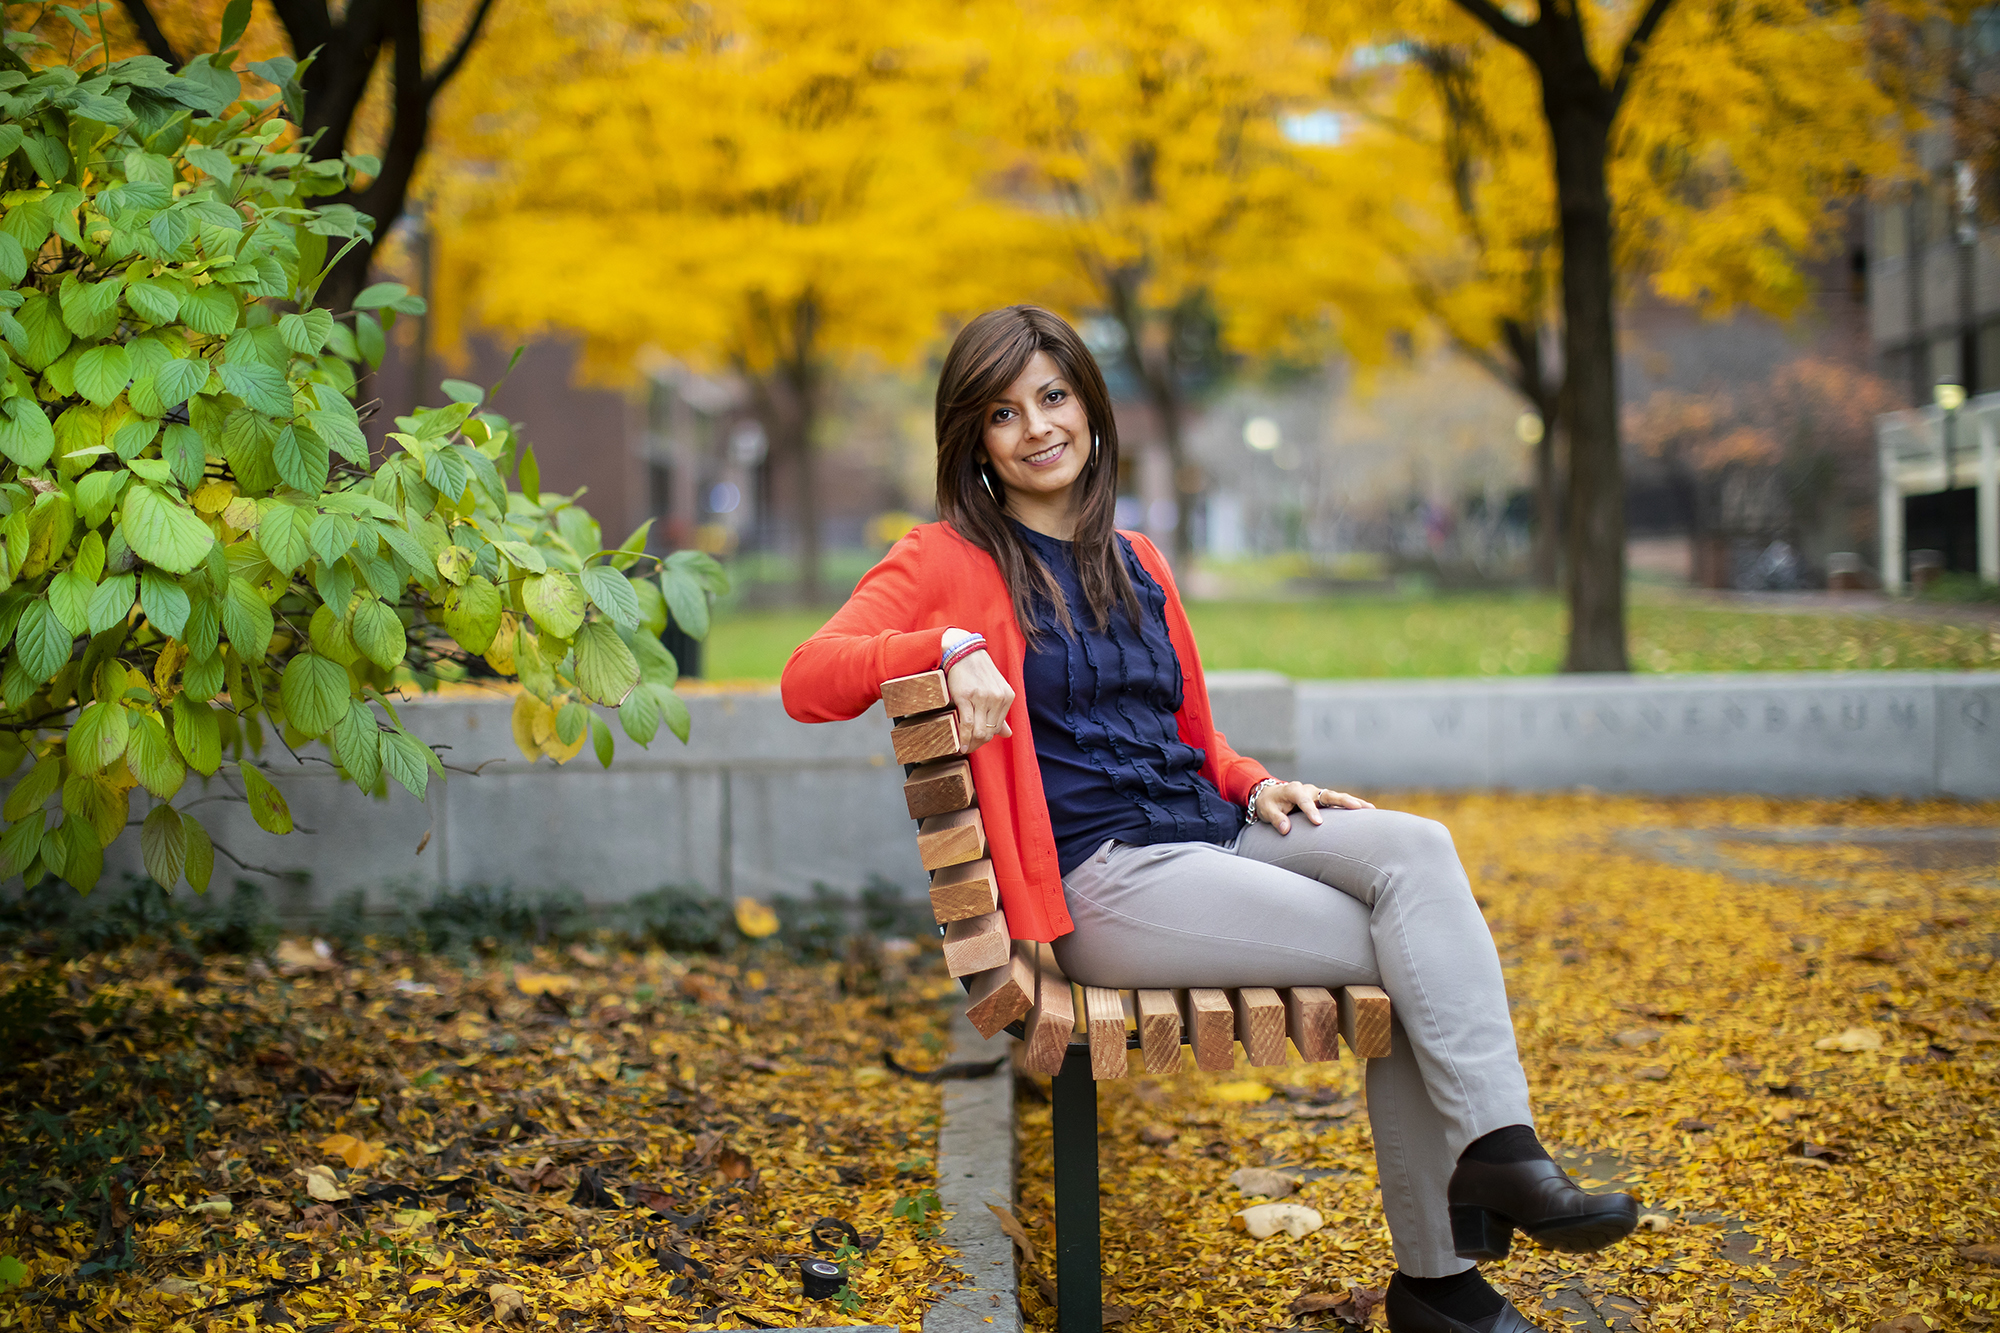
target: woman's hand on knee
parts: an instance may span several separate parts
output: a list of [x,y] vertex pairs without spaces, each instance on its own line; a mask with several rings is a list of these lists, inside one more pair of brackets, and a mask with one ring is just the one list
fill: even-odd
[[946,679],[948,696],[958,715],[961,746],[960,753],[969,754],[991,739],[1012,736],[1006,717],[1015,699],[1015,692],[985,650],[974,652],[952,665]]
[[1323,788],[1308,783],[1293,781],[1270,785],[1257,795],[1256,809],[1259,820],[1269,825],[1282,836],[1290,833],[1291,823],[1288,813],[1295,811],[1302,813],[1309,822],[1315,825],[1323,823],[1320,808],[1357,809],[1374,809],[1373,804],[1350,794]]

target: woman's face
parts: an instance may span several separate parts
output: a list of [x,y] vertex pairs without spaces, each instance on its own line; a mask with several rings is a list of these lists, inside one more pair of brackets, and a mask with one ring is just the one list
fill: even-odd
[[1092,433],[1082,403],[1054,360],[1045,352],[1036,352],[1013,383],[986,406],[981,458],[989,462],[1012,502],[1038,508],[1064,502],[1089,461]]

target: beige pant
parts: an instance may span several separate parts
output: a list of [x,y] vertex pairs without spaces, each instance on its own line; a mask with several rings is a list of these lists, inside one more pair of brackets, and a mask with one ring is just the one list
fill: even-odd
[[1445,1190],[1460,1152],[1480,1135],[1510,1124],[1532,1124],[1526,1081],[1518,1059],[1498,956],[1447,829],[1432,820],[1385,810],[1326,810],[1318,828],[1294,814],[1288,836],[1260,823],[1248,826],[1233,844],[1177,843],[1143,847],[1110,841],[1063,881],[1075,931],[1053,944],[1058,961],[1073,981],[1115,988],[1379,984],[1390,995],[1395,1018],[1391,1055],[1367,1062],[1367,1098],[1384,1206],[1399,1267],[1411,1276],[1442,1277],[1471,1266],[1453,1254]]

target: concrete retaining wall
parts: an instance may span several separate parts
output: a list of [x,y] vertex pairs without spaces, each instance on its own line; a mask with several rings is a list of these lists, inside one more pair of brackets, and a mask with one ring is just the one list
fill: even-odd
[[[605,771],[587,754],[562,768],[524,763],[510,738],[510,701],[431,700],[403,706],[405,721],[459,769],[422,804],[400,791],[376,803],[313,762],[275,774],[303,832],[278,839],[258,830],[240,805],[215,801],[200,808],[220,844],[257,866],[308,872],[309,884],[275,889],[273,906],[290,915],[315,910],[349,888],[476,883],[575,888],[592,902],[616,902],[667,883],[696,884],[723,894],[805,893],[816,880],[847,891],[877,874],[914,891],[923,883],[879,706],[853,722],[804,727],[785,716],[775,690],[691,697],[692,741],[685,748],[666,736],[644,751],[619,735],[615,766]],[[1233,745],[1278,772],[1363,792],[1408,787],[1692,791],[2000,797],[2000,673],[1797,674],[1299,683],[1268,673],[1219,673],[1210,679],[1217,720]],[[138,870],[136,829],[112,849],[110,868]]]

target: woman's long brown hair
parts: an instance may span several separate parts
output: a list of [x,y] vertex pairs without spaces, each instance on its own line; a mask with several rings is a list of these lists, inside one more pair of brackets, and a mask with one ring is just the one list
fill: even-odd
[[944,362],[936,396],[937,508],[941,518],[996,560],[1010,594],[1016,619],[1026,636],[1036,637],[1035,601],[1047,601],[1065,633],[1075,632],[1069,609],[1054,576],[1020,537],[1002,508],[1003,487],[979,462],[988,407],[1017,378],[1037,351],[1047,353],[1080,398],[1095,444],[1077,484],[1082,487],[1072,552],[1082,590],[1098,632],[1108,630],[1113,600],[1120,602],[1134,627],[1140,615],[1136,594],[1119,553],[1114,527],[1118,464],[1117,431],[1109,394],[1099,366],[1078,333],[1058,315],[1033,305],[1016,305],[980,314],[958,334]]

